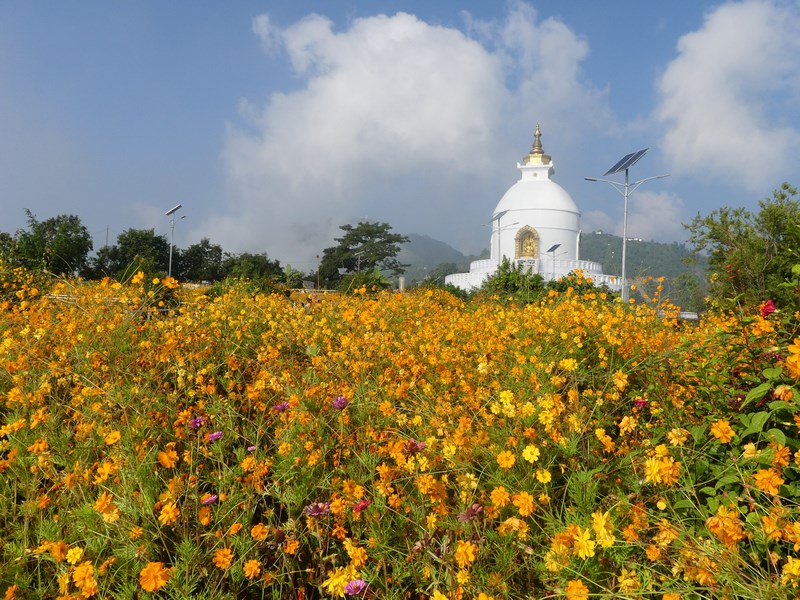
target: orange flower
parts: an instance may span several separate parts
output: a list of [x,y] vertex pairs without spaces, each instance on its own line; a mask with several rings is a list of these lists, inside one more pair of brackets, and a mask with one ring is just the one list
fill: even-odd
[[589,588],[580,580],[570,580],[567,584],[565,591],[566,593],[567,600],[582,600],[588,598]]
[[145,591],[152,592],[156,592],[166,584],[170,577],[170,570],[165,567],[164,563],[160,562],[150,562],[140,571],[139,578],[140,585]]
[[294,555],[298,551],[300,544],[299,540],[290,539],[285,541],[284,545],[284,549],[287,554]]
[[256,541],[263,541],[269,536],[269,530],[263,523],[259,523],[252,527],[251,532],[251,537]]
[[493,489],[490,495],[492,502],[497,508],[501,508],[505,506],[510,501],[510,496],[506,488],[502,486],[498,486]]
[[164,468],[174,468],[177,463],[178,459],[178,454],[172,447],[168,447],[165,451],[159,451],[157,455],[157,459],[160,465]]
[[228,548],[222,548],[215,551],[213,558],[214,565],[221,569],[227,569],[231,564],[233,559],[233,555],[232,551]]
[[478,547],[470,541],[459,540],[457,543],[457,547],[455,553],[455,559],[461,569],[465,569],[475,561],[477,557]]
[[734,431],[727,420],[719,420],[713,424],[711,428],[711,432],[722,444],[729,443],[736,435]]
[[73,572],[72,577],[75,586],[84,591],[88,588],[91,589],[96,587],[93,575],[94,575],[94,568],[90,561],[84,561],[81,565],[77,566]]
[[518,509],[520,516],[526,517],[533,513],[535,508],[534,497],[527,492],[524,491],[513,495],[512,502]]
[[501,469],[507,470],[512,468],[516,460],[514,454],[507,450],[504,450],[497,455],[496,460]]
[[261,570],[260,563],[256,559],[251,559],[246,562],[243,567],[243,570],[246,578],[253,579],[259,575]]
[[778,487],[784,483],[784,479],[780,475],[775,469],[760,469],[755,475],[755,484],[763,492],[774,495],[778,494]]

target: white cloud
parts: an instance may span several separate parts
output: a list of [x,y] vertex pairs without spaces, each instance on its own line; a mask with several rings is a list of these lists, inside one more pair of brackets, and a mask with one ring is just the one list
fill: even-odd
[[[627,233],[628,238],[639,238],[647,241],[670,242],[686,238],[682,218],[684,204],[681,198],[668,192],[653,192],[641,190],[629,195]],[[619,196],[619,216],[612,216],[601,210],[588,211],[582,215],[581,224],[584,233],[599,231],[619,236],[623,236],[623,222],[624,202]]]
[[655,115],[667,126],[662,146],[674,172],[693,173],[725,178],[762,193],[788,174],[800,145],[800,133],[780,118],[796,103],[800,82],[800,13],[797,4],[773,1],[749,0],[742,2],[729,2],[708,13],[702,28],[681,37],[678,43],[678,55],[664,72],[659,81],[661,101]]
[[[473,23],[472,30],[482,35],[480,42],[453,28],[433,26],[410,14],[382,15],[354,20],[345,31],[337,31],[329,19],[315,14],[279,31],[265,14],[254,20],[254,31],[273,54],[278,40],[301,84],[297,91],[274,94],[260,110],[252,101],[242,102],[250,130],[230,126],[224,153],[230,182],[229,216],[211,223],[212,238],[231,249],[267,249],[270,255],[304,269],[313,267],[313,256],[331,244],[339,225],[363,216],[391,223],[398,232],[449,233],[449,242],[465,241],[467,231],[481,233],[477,215],[488,215],[506,187],[512,183],[508,136],[525,132],[529,142],[536,120],[554,119],[577,109],[578,117],[560,120],[561,136],[591,125],[606,108],[602,94],[581,82],[579,64],[588,51],[585,42],[556,20],[537,23],[535,10],[523,4],[514,4],[505,22]],[[528,148],[511,147],[511,156],[522,155]]]
[[[638,238],[663,242],[671,242],[686,237],[682,224],[681,216],[684,208],[683,201],[678,197],[667,192],[653,192],[640,190],[629,196],[628,237]],[[621,225],[619,225],[616,234],[622,235]]]

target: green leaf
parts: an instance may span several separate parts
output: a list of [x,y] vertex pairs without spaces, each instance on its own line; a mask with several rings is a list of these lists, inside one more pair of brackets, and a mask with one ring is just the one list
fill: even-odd
[[715,485],[715,491],[719,490],[720,488],[732,483],[736,483],[740,482],[740,477],[736,474],[730,474],[720,478]]
[[742,409],[750,403],[761,399],[771,390],[772,386],[772,382],[765,382],[750,390],[741,406]]
[[754,433],[760,433],[769,419],[770,413],[762,411],[757,413],[753,414],[749,425],[745,431],[740,435],[743,438]]
[[704,441],[705,437],[706,427],[704,424],[693,426],[690,430],[691,433],[695,442],[696,443],[700,443]]
[[766,438],[770,441],[775,442],[781,445],[786,445],[786,437],[784,433],[780,429],[774,428],[770,428],[766,434]]
[[775,381],[781,376],[783,369],[780,367],[773,367],[771,368],[764,369],[762,373],[765,378],[771,381]]
[[795,404],[779,400],[768,403],[768,407],[773,411],[782,410],[787,410],[793,413],[798,411],[800,408]]
[[717,494],[717,490],[715,488],[708,486],[705,487],[699,490],[702,494],[709,496],[714,496]]
[[[695,507],[694,503],[690,500],[686,499],[683,499],[678,501],[673,504],[673,509],[677,511],[678,510],[682,510],[686,509],[693,510]],[[714,493],[712,490],[712,494]],[[712,488],[707,488],[710,489]]]

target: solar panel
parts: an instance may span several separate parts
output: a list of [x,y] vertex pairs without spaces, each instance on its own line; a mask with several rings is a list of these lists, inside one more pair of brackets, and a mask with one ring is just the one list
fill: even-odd
[[631,153],[625,156],[621,159],[603,175],[606,176],[628,169],[640,159],[649,150],[647,148]]

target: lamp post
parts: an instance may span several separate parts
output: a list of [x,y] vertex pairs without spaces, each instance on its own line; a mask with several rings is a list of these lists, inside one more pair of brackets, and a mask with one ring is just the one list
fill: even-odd
[[[496,239],[497,237],[497,251],[495,255],[497,260],[498,264],[500,263],[500,236],[499,234],[500,230],[500,226],[499,221],[504,215],[508,213],[508,210],[505,210],[493,215],[491,222],[493,226],[493,231],[497,232]],[[496,228],[494,225],[496,222]]]
[[[178,204],[164,214],[171,217],[170,221],[171,229],[169,255],[168,272],[168,276],[171,277],[172,257],[173,253],[174,231],[176,221],[176,217],[175,215],[178,210],[182,208],[182,204]],[[181,219],[185,218],[184,214]]]
[[648,181],[668,177],[669,173],[645,178],[629,184],[629,168],[639,160],[649,149],[644,149],[625,156],[606,172],[604,176],[611,175],[624,170],[625,174],[624,183],[600,178],[584,177],[586,181],[608,183],[623,195],[624,200],[621,269],[621,294],[623,303],[627,304],[629,296],[626,274],[627,217],[628,213],[628,198],[639,186]]
[[552,262],[551,281],[555,279],[555,251],[562,245],[559,243],[550,247],[546,252],[551,253],[552,257]]

